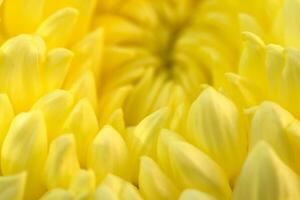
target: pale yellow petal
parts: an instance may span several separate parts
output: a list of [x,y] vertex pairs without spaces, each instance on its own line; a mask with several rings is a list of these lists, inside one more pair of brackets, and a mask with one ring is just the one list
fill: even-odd
[[297,92],[300,86],[300,81],[299,77],[300,73],[300,51],[297,49],[286,49],[286,53],[285,57],[286,61],[285,66],[282,72],[281,81],[281,96],[283,104],[287,109],[295,115],[295,116],[300,117],[300,103],[299,105],[300,97],[300,93]]
[[49,152],[45,168],[45,177],[48,189],[52,189],[58,187],[67,188],[72,178],[77,172],[79,169],[79,164],[78,160],[76,156],[76,146],[74,136],[71,134],[64,134],[53,140],[50,146]]
[[234,178],[238,172],[241,165],[246,154],[247,145],[246,134],[244,130],[242,118],[241,117],[236,106],[231,101],[211,87],[204,90],[193,104],[190,109],[187,121],[188,130],[190,141],[216,160],[224,169],[229,179]]
[[73,84],[70,88],[67,87],[73,94],[76,101],[78,101],[83,98],[87,98],[95,110],[97,110],[98,106],[97,84],[95,80],[93,73],[89,70],[81,74],[81,75]]
[[300,48],[300,41],[299,37],[300,31],[300,14],[299,12],[300,8],[300,4],[299,0],[285,0],[284,3],[284,39],[285,45],[287,45],[289,47]]
[[107,124],[111,125],[114,128],[122,135],[125,131],[125,126],[123,110],[120,108],[118,109],[111,114],[108,120]]
[[41,69],[41,65],[44,60],[45,54],[45,46],[44,42],[41,38],[37,36],[27,35],[20,35],[7,40],[2,46],[0,52],[0,91],[7,93],[11,100],[13,105],[17,112],[27,110],[42,93],[43,91],[43,87],[42,78],[40,73]]
[[267,46],[266,64],[267,68],[267,73],[269,88],[269,96],[275,100],[279,100],[281,82],[281,78],[282,72],[284,68],[285,60],[284,55],[284,51],[283,47],[276,45],[272,45],[272,44]]
[[254,116],[252,120],[250,132],[250,138],[249,145],[250,149],[254,148],[259,141],[263,140],[269,143],[276,152],[287,164],[291,165],[294,161],[291,147],[289,143],[288,137],[286,133],[286,129],[294,120],[293,116],[288,112],[275,103],[269,102],[264,102],[258,107]]
[[46,42],[48,48],[62,47],[67,44],[71,35],[77,20],[78,15],[78,11],[75,9],[70,7],[66,7],[62,9],[57,11],[40,24],[36,32],[36,34],[40,35]]
[[272,148],[265,142],[259,142],[253,149],[249,155],[244,165],[240,175],[234,188],[233,196],[233,200],[239,200],[243,199],[254,200],[276,200],[299,199],[300,195],[299,189],[300,185],[300,180],[297,174],[291,170],[288,166],[283,163]]
[[75,196],[79,197],[83,197],[87,196],[92,195],[95,189],[96,181],[95,175],[93,171],[89,170],[79,170],[73,177],[70,183],[69,190]]
[[119,133],[115,129],[108,125],[105,125],[100,131],[95,138],[91,144],[89,151],[87,163],[88,168],[92,169],[95,173],[98,183],[109,173],[115,174],[121,176],[128,176],[126,175],[128,167],[127,165],[128,159],[128,150],[125,142]]
[[100,78],[102,67],[101,65],[103,44],[104,33],[102,29],[100,28],[99,28],[94,31],[90,33],[86,36],[73,47],[72,46],[72,51],[76,54],[72,63],[73,65],[68,75],[67,85],[71,85],[69,84],[81,75],[80,74],[84,72],[86,69],[90,69],[93,73],[95,77],[95,78],[97,82]]
[[288,137],[289,141],[293,151],[293,155],[295,160],[295,169],[298,174],[299,174],[300,170],[300,157],[298,156],[300,152],[300,121],[296,120],[295,121],[288,125],[288,126],[286,129],[286,133]]
[[61,88],[67,74],[73,57],[73,53],[70,51],[66,49],[60,48],[56,48],[58,49],[54,49],[48,53],[46,60],[46,62],[44,72],[44,80],[48,91],[52,91],[54,89]]
[[26,185],[25,198],[36,198],[40,195],[44,187],[41,179],[43,178],[41,175],[45,162],[47,154],[47,136],[46,127],[42,113],[37,111],[33,111],[26,113],[22,113],[16,116],[12,123],[10,127],[7,135],[3,143],[1,154],[1,161],[2,173],[5,175],[10,175],[27,170],[27,175],[28,181]]
[[266,91],[267,89],[267,79],[265,61],[266,53],[266,49],[265,45],[261,39],[257,36],[252,33],[248,32],[244,32],[243,34],[245,42],[245,46],[243,50],[240,58],[239,69],[239,74],[247,78]]
[[133,172],[132,177],[133,182],[137,182],[137,180],[139,157],[143,155],[155,155],[156,151],[156,144],[159,133],[164,124],[167,111],[166,107],[159,110],[151,114],[142,120],[136,127],[132,133],[128,133],[128,140],[127,142],[131,159],[130,164],[131,164],[130,169]]
[[155,162],[150,158],[146,156],[142,156],[141,159],[139,175],[139,188],[144,198],[150,200],[154,199],[161,200],[175,199],[179,196],[179,191],[176,187],[174,183],[169,179]]
[[206,193],[204,193],[198,190],[192,189],[187,189],[183,191],[180,196],[179,200],[217,200],[216,198]]
[[72,200],[74,199],[72,194],[65,190],[59,188],[55,188],[57,189],[50,190],[41,197],[40,200]]
[[119,200],[118,196],[117,195],[114,191],[107,186],[103,185],[102,185],[98,187],[96,191],[94,196],[95,200]]
[[51,141],[55,138],[60,134],[62,133],[62,127],[68,115],[71,111],[74,103],[74,101],[73,97],[71,93],[63,90],[56,90],[46,95],[41,98],[33,105],[32,110],[40,110],[44,113],[45,120],[47,127],[48,136],[48,140]]
[[100,191],[103,195],[103,186],[107,187],[106,188],[104,194],[104,195],[106,195],[101,197],[106,197],[107,194],[109,198],[107,199],[113,199],[126,200],[130,199],[131,200],[142,200],[142,198],[138,191],[136,187],[130,183],[116,176],[112,175],[108,175],[97,189],[96,193],[98,193],[99,189],[102,191]]
[[171,172],[172,167],[170,163],[169,152],[169,146],[172,142],[177,141],[184,141],[182,137],[176,133],[167,129],[162,129],[159,135],[157,143],[157,150],[156,152],[158,161],[163,170],[169,175],[172,175]]
[[0,127],[0,149],[2,149],[2,145],[5,138],[7,134],[8,129],[12,120],[14,116],[14,110],[10,101],[7,95],[5,94],[0,94],[0,111],[1,109],[0,116],[0,122],[1,120]]
[[76,142],[77,153],[81,166],[85,166],[86,164],[87,147],[89,146],[96,134],[99,128],[98,125],[98,121],[92,106],[91,105],[87,99],[82,99],[77,103],[68,117],[65,123],[63,128],[65,132],[69,132],[74,134]]
[[170,161],[172,168],[172,172],[176,182],[180,185],[181,188],[194,188],[210,194],[220,199],[230,199],[231,194],[231,190],[226,176],[223,170],[209,157],[203,153],[195,147],[185,142],[173,142],[169,147],[169,153]]
[[24,198],[24,194],[26,182],[26,172],[22,172],[22,173],[16,175],[8,176],[1,176],[0,179],[0,199],[7,200],[21,200]]
[[264,96],[260,89],[249,80],[236,74],[232,73],[227,73],[223,76],[225,76],[225,80],[222,86],[222,87],[221,91],[228,97],[240,108],[246,108],[257,105],[261,100]]

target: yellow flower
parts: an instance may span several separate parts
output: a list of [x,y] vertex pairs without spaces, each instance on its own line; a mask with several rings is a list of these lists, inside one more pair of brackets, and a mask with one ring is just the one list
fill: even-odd
[[171,199],[188,200],[200,199],[209,200],[300,200],[300,104],[300,37],[300,0],[98,0],[63,0],[59,1],[43,0],[0,0],[0,153],[0,200],[73,200],[77,199],[92,200],[167,200]]

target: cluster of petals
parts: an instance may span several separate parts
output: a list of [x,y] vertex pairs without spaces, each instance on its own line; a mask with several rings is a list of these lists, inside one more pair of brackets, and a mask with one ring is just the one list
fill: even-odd
[[300,200],[300,0],[57,0],[0,0],[0,200],[196,200]]

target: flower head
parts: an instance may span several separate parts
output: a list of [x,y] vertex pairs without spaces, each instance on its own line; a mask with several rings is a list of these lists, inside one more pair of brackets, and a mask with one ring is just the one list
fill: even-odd
[[14,200],[29,199],[56,200],[91,199],[150,200],[154,199],[257,200],[275,200],[300,199],[300,120],[300,80],[300,42],[299,37],[300,3],[296,0],[256,0],[252,1],[226,0],[98,0],[62,0],[57,2],[46,0],[4,0],[1,5],[0,58],[0,199]]

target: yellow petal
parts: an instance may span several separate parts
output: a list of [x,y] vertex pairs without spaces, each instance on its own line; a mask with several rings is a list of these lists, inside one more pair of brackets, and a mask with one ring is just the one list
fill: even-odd
[[284,54],[284,50],[281,46],[275,45],[268,45],[267,48],[266,64],[267,68],[267,72],[269,88],[269,93],[270,97],[276,100],[279,100],[281,81],[281,75],[284,67],[285,61]]
[[141,159],[139,175],[139,188],[142,194],[145,198],[150,200],[153,199],[162,200],[175,199],[179,196],[179,191],[171,180],[164,174],[156,163],[150,158],[144,155]]
[[246,13],[240,13],[239,15],[239,19],[241,28],[241,32],[251,32],[262,38],[263,38],[263,32],[262,28],[259,24],[257,20],[252,16]]
[[112,173],[121,176],[125,176],[127,171],[128,151],[127,147],[125,142],[119,133],[115,129],[107,125],[102,128],[93,141],[90,147],[88,157],[88,167],[94,171],[96,175],[97,182],[100,182],[107,174]]
[[288,127],[286,129],[286,133],[288,137],[289,141],[293,151],[293,155],[295,160],[295,169],[299,174],[300,170],[300,159],[298,155],[299,155],[300,151],[300,121],[296,120],[289,124]]
[[108,120],[107,124],[111,125],[114,128],[121,134],[123,134],[125,131],[125,125],[123,112],[121,108],[119,110],[118,108],[115,112],[114,111],[111,115]]
[[46,181],[48,189],[51,189],[57,187],[61,187],[66,188],[68,187],[72,177],[74,176],[79,169],[79,165],[78,160],[76,156],[76,151],[74,135],[70,134],[64,134],[53,140],[50,146],[49,153],[46,164],[45,169]]
[[[126,100],[124,107],[125,119],[128,125],[135,125],[145,117],[149,112],[149,107],[153,103],[154,99],[149,96],[149,98],[148,96],[151,91],[155,90],[154,88],[156,88],[154,82],[154,70],[150,69],[145,74],[145,75],[139,82],[132,90],[130,94]],[[158,89],[161,89],[163,82],[161,81],[157,81],[159,82]],[[153,87],[153,89],[153,90],[149,88]],[[138,107],[141,109],[136,109]],[[153,94],[156,95],[158,94]],[[155,95],[154,98],[156,97]]]
[[163,127],[165,118],[168,111],[164,108],[153,113],[145,118],[138,124],[133,132],[128,134],[128,140],[127,142],[131,158],[131,166],[130,168],[133,173],[133,177],[132,178],[134,182],[137,182],[137,180],[139,157],[143,155],[155,155],[156,150],[155,147],[160,129]]
[[295,116],[300,117],[300,103],[299,105],[300,98],[300,94],[297,92],[300,86],[300,81],[298,77],[299,77],[300,73],[300,51],[296,49],[286,49],[286,63],[284,68],[282,72],[281,85],[281,95],[283,104],[287,107],[287,109],[295,115]]
[[[122,200],[128,200],[126,199],[135,200],[142,200],[142,199],[136,187],[134,186],[130,183],[116,176],[112,175],[108,175],[103,181],[99,187],[97,188],[96,193],[101,193],[99,194],[103,193],[103,187],[103,186],[107,188],[108,189],[104,189],[105,192],[104,193],[110,197],[109,199],[115,199],[114,197],[117,197],[117,199]],[[112,192],[115,195],[111,195]],[[111,192],[111,193],[109,192],[110,190]],[[104,197],[106,196],[101,196]]]
[[270,145],[265,142],[259,142],[253,149],[249,155],[244,165],[240,175],[234,188],[233,196],[233,200],[245,199],[245,197],[250,200],[277,200],[298,199],[300,198],[300,194],[299,190],[300,182],[298,175],[289,168],[281,161],[277,155],[273,150]]
[[112,189],[107,186],[103,185],[101,186],[99,186],[96,191],[94,196],[95,200],[104,200],[102,199],[109,200],[119,200],[118,196],[115,193]]
[[142,28],[130,20],[121,16],[110,14],[109,14],[100,15],[96,20],[95,18],[95,25],[98,27],[103,27],[104,30],[106,34],[105,41],[106,43],[111,44],[141,44],[145,42],[150,42],[146,40],[146,35]]
[[107,124],[107,121],[108,119],[112,114],[116,110],[123,107],[124,102],[126,98],[129,94],[132,88],[131,86],[126,85],[108,92],[104,93],[105,95],[100,100],[99,106],[100,108],[100,120],[101,124]]
[[95,189],[95,187],[96,181],[94,172],[89,170],[79,170],[73,177],[70,184],[69,189],[69,190],[73,195],[78,197],[91,195]]
[[261,92],[259,88],[255,86],[252,82],[247,79],[236,74],[230,73],[226,73],[225,75],[225,79],[224,83],[222,87],[222,93],[223,93],[230,98],[231,98],[234,103],[240,108],[247,108],[256,105],[260,102],[264,95]]
[[98,102],[97,87],[94,76],[90,70],[89,70],[85,72],[81,74],[81,75],[73,84],[70,88],[70,90],[73,94],[76,101],[78,101],[83,98],[87,98],[95,110],[97,110],[98,106]]
[[59,10],[50,16],[44,21],[40,24],[36,32],[36,34],[40,35],[46,42],[48,48],[62,47],[67,44],[71,35],[77,20],[78,15],[78,11],[76,9],[68,7],[66,7],[60,10]]
[[276,104],[271,102],[263,102],[258,108],[252,120],[250,132],[250,140],[249,145],[250,149],[254,148],[259,141],[263,140],[269,143],[276,152],[280,158],[290,165],[294,162],[293,157],[292,150],[286,133],[286,129],[294,120],[293,116],[285,110]]
[[71,61],[73,57],[73,53],[70,51],[66,49],[60,48],[56,48],[58,49],[54,49],[48,53],[46,60],[46,64],[44,73],[46,85],[46,87],[48,91],[52,91],[54,89],[61,88],[61,87],[68,72]]
[[44,194],[40,200],[72,200],[74,199],[71,193],[69,193],[69,192],[62,189],[56,188],[57,189],[50,190],[45,194]]
[[170,144],[175,141],[184,141],[182,137],[176,133],[172,131],[166,129],[162,129],[159,135],[157,143],[157,158],[162,169],[169,175],[171,175],[171,171],[172,167],[170,163],[169,153],[168,149]]
[[44,42],[40,38],[36,36],[26,35],[20,35],[6,41],[2,46],[0,52],[0,91],[7,93],[11,100],[13,104],[16,111],[23,111],[28,109],[33,103],[41,94],[43,90],[42,78],[40,73],[41,69],[41,65],[44,59],[45,50],[45,46]]
[[99,80],[101,73],[102,70],[100,65],[102,57],[103,41],[104,34],[102,29],[98,27],[98,29],[90,33],[86,36],[73,47],[72,49],[75,54],[74,60],[73,62],[73,66],[68,75],[68,79],[67,86],[70,82],[74,81],[74,78],[79,78],[80,74],[84,72],[84,70],[89,69],[92,71],[95,77],[96,81]]
[[63,90],[56,90],[46,95],[41,98],[33,105],[32,109],[35,110],[40,110],[42,111],[44,115],[48,133],[48,140],[51,141],[59,135],[62,131],[62,126],[71,110],[74,102],[73,97],[71,93]]
[[11,176],[1,176],[0,179],[0,199],[15,200],[21,200],[24,198],[24,194],[26,181],[26,173],[24,172],[19,174]]
[[99,128],[98,125],[98,121],[94,111],[91,105],[87,99],[81,99],[75,106],[66,121],[64,125],[64,132],[69,132],[74,134],[76,142],[77,153],[81,166],[85,166],[86,162],[87,148],[89,146],[97,132]]
[[237,174],[245,156],[247,147],[246,140],[246,133],[245,133],[242,120],[236,107],[230,100],[209,86],[208,88],[203,91],[198,98],[192,105],[189,112],[187,124],[189,132],[189,139],[195,144],[219,163],[224,169],[229,178],[233,178]]
[[46,127],[43,116],[40,112],[36,111],[26,113],[22,113],[16,116],[12,123],[10,127],[7,135],[3,143],[1,154],[1,159],[2,171],[4,175],[9,175],[24,171],[25,169],[27,172],[27,183],[26,187],[25,198],[37,198],[41,193],[44,187],[41,181],[42,178],[41,173],[43,170],[47,154],[47,138]]
[[218,198],[223,199],[229,199],[231,195],[231,190],[225,174],[221,168],[209,157],[203,153],[195,147],[185,142],[173,142],[169,147],[169,153],[170,161],[172,168],[173,177],[175,177],[176,183],[180,184],[180,188],[194,188],[210,194]]
[[206,193],[204,193],[200,191],[193,189],[187,189],[183,191],[180,196],[179,200],[193,200],[197,199],[202,200],[217,200],[216,198]]
[[239,73],[240,75],[245,77],[252,81],[258,86],[266,90],[267,83],[267,79],[265,62],[266,52],[265,45],[261,39],[252,33],[246,32],[243,33],[243,34],[245,42],[245,46],[240,58],[239,69]]
[[300,21],[299,23],[300,15],[299,11],[300,9],[300,2],[297,0],[285,0],[284,3],[284,40],[285,44],[289,47],[300,48],[300,41],[298,35],[299,37],[300,31]]
[[[0,111],[1,109],[0,116],[0,122],[1,120],[0,127],[0,149],[2,149],[2,145],[5,138],[7,134],[8,129],[12,120],[14,116],[14,111],[10,101],[7,95],[5,94],[0,94]],[[1,164],[1,160],[0,162]]]
[[69,0],[62,0],[58,1],[48,0],[44,0],[45,2],[45,11],[46,15],[48,15],[54,12],[59,9],[64,8],[69,6],[78,10],[78,19],[75,21],[77,22],[74,27],[74,29],[71,35],[70,36],[70,42],[72,42],[76,41],[84,35],[89,30],[90,26],[89,26],[92,19],[90,18],[94,17],[94,9],[96,5],[97,1],[98,0],[75,0],[77,1]]
[[3,21],[5,26],[5,31],[10,35],[16,35],[22,33],[29,33],[33,31],[40,22],[43,16],[43,12],[44,2],[43,0],[31,0],[27,1],[19,0],[11,0],[7,1],[4,1]]

